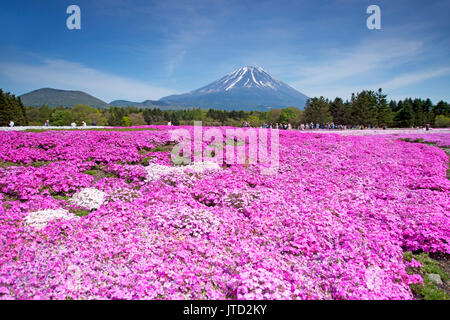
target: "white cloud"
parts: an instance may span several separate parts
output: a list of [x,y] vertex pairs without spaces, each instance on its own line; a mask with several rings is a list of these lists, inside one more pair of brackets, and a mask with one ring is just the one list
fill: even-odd
[[310,96],[324,96],[331,99],[335,97],[350,98],[351,94],[367,89],[374,90],[381,88],[388,91],[394,92],[398,89],[407,87],[433,78],[450,74],[450,67],[446,66],[439,68],[413,71],[399,74],[397,67],[419,60],[425,50],[424,43],[420,41],[397,39],[384,39],[371,42],[367,41],[353,47],[338,51],[334,50],[326,55],[321,62],[301,67],[296,76],[302,79],[289,84]]
[[404,87],[425,81],[425,80],[441,76],[450,75],[450,67],[446,67],[435,70],[429,70],[410,73],[394,78],[378,85],[383,88],[395,89]]
[[[327,84],[315,87],[312,91],[304,91],[312,97],[317,96],[323,96],[330,99],[334,99],[336,97],[342,97],[344,100],[350,98],[352,93],[360,92],[363,90],[377,90],[382,87],[384,92],[389,94],[389,98],[395,100],[401,100],[408,96],[407,94],[399,95],[394,93],[399,93],[397,89],[406,88],[430,79],[438,77],[450,75],[450,67],[447,66],[442,68],[425,70],[425,71],[410,72],[383,82],[374,82],[366,81],[363,83],[358,83],[354,85],[345,85],[341,84],[327,85]],[[445,99],[445,97],[434,97],[435,100]],[[426,96],[427,98],[431,98],[430,96]],[[414,96],[410,94],[409,96]]]
[[153,86],[145,82],[140,81],[107,73],[91,68],[85,66],[81,64],[63,60],[45,59],[41,65],[34,65],[15,63],[0,63],[0,74],[20,85],[36,89],[44,87],[50,87],[59,89],[76,90],[84,91],[107,102],[118,99],[122,99],[134,101],[142,101],[148,99],[158,99],[164,96],[176,93],[175,91],[167,88]]
[[298,73],[302,80],[295,82],[294,85],[300,87],[304,85],[312,86],[338,82],[338,81],[363,74],[385,69],[388,67],[409,61],[418,55],[423,46],[423,42],[415,41],[389,40],[384,40],[380,41],[368,41],[363,43],[356,47],[345,50],[341,53],[335,52],[330,54],[319,64],[307,66]]

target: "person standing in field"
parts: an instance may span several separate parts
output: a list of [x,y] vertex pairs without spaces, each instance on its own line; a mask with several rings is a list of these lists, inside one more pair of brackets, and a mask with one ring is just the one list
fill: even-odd
[[44,124],[45,127],[49,127],[49,120],[46,120]]
[[14,121],[11,120],[9,123],[9,125],[11,128],[14,127]]

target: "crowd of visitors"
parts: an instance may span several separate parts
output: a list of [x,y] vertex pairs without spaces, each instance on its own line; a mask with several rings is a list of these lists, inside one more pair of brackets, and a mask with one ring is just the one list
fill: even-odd
[[[305,130],[328,129],[335,130],[356,129],[364,129],[364,126],[355,126],[339,125],[332,123],[321,124],[312,122],[310,123],[303,123],[298,125],[296,129],[301,130]],[[287,130],[293,129],[293,126],[289,123],[277,123],[274,125],[271,123],[263,123],[261,127],[264,128]],[[370,125],[368,128],[372,128]]]
[[[370,125],[366,126],[362,125],[346,125],[336,124],[332,122],[328,122],[324,124],[316,123],[310,122],[312,123],[302,123],[297,126],[296,130],[317,130],[321,129],[328,130],[348,130],[352,129],[354,130],[361,129],[359,130],[370,129],[380,129],[385,130],[388,128],[385,126],[374,126]],[[279,129],[284,130],[289,130],[294,128],[290,123],[277,123],[274,125],[271,123],[262,123],[261,128]],[[430,124],[425,125],[427,126],[422,127],[418,127],[415,129],[423,129],[429,131],[431,128]],[[250,127],[250,124],[248,122],[244,122],[243,127]]]
[[[320,129],[333,130],[339,130],[358,129],[362,130],[367,129],[381,129],[385,130],[386,126],[379,127],[370,125],[366,126],[362,125],[346,125],[336,124],[333,122],[328,122],[324,124],[309,122],[311,123],[302,123],[297,126],[296,130],[316,130]],[[261,128],[288,130],[294,129],[290,123],[276,123],[275,125],[271,123],[262,123]],[[430,124],[427,124],[423,127],[418,127],[415,129],[423,129],[429,131],[431,128]],[[246,120],[241,126],[245,128],[253,126]],[[45,128],[50,126],[49,120],[46,120],[44,124]],[[11,120],[9,123],[9,127],[14,127],[14,121]],[[74,128],[77,127],[76,122],[72,122],[70,126]],[[84,121],[82,121],[82,127],[87,127],[87,123]],[[92,121],[91,126],[96,126],[96,122]],[[168,121],[168,126],[173,126],[172,122]]]

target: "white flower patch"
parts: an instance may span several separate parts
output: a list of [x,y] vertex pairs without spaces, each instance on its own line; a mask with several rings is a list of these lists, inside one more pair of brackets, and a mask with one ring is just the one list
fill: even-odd
[[191,212],[185,209],[181,209],[180,213],[177,227],[183,229],[185,228],[191,231],[191,235],[194,237],[198,237],[216,231],[224,221],[211,212],[207,210],[202,209]]
[[77,193],[73,196],[72,201],[76,204],[81,207],[84,207],[90,209],[90,210],[97,209],[104,203],[106,196],[106,195],[103,191],[93,188],[86,188],[81,191]]
[[157,164],[151,163],[146,167],[147,175],[147,181],[153,181],[157,180],[161,177],[166,175],[170,175],[174,174],[183,175],[189,172],[189,171],[197,173],[201,173],[205,171],[216,170],[220,169],[220,167],[217,163],[211,162],[195,162],[191,164],[184,166],[178,166],[174,167]]
[[66,272],[67,279],[66,282],[66,286],[69,291],[74,292],[81,291],[83,287],[82,284],[82,272],[81,268],[75,265],[69,265]]
[[383,282],[383,270],[381,269],[377,266],[370,266],[365,270],[365,275],[367,286],[368,289],[378,291],[382,288]]
[[205,161],[206,162],[195,162],[190,165],[186,166],[185,165],[185,169],[191,170],[195,172],[202,172],[210,170],[216,170],[220,169],[220,166],[217,164],[218,163]]
[[163,165],[151,163],[146,167],[147,175],[147,181],[155,181],[159,179],[162,176],[177,172],[180,172],[179,167],[171,167]]
[[29,213],[24,220],[26,224],[35,228],[39,230],[43,229],[49,222],[58,219],[69,220],[78,218],[77,216],[64,209],[47,209],[45,210],[41,210],[34,212]]

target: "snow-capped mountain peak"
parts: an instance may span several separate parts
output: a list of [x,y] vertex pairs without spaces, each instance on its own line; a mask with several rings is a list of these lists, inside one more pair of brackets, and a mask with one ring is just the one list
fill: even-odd
[[250,88],[254,87],[259,88],[270,88],[276,91],[281,84],[282,83],[260,67],[247,66],[236,70],[232,72],[226,76],[212,83],[211,84],[196,91],[197,92],[208,93],[206,92],[228,91],[233,89],[242,88]]
[[246,66],[232,72],[225,76],[205,86],[187,93],[179,95],[174,95],[162,98],[161,100],[170,104],[192,107],[218,108],[231,109],[264,109],[272,107],[279,107],[294,106],[303,107],[308,97],[286,84],[275,78],[267,72],[261,67]]

